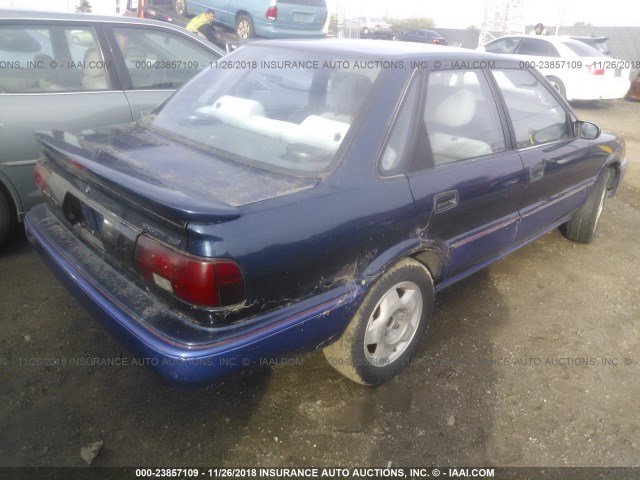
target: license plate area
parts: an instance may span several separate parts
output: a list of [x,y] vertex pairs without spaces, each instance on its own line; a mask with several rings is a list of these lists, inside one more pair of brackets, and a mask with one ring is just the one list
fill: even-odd
[[64,215],[71,225],[75,227],[82,235],[86,239],[101,250],[105,250],[102,235],[102,231],[104,223],[104,216],[97,212],[71,193],[67,193],[64,198],[62,207]]
[[293,15],[293,22],[295,23],[308,24],[313,22],[314,18],[314,14],[310,13],[300,12],[294,12]]
[[129,265],[133,256],[136,239],[140,232],[110,213],[101,213],[98,208],[91,205],[92,201],[88,198],[85,202],[68,191],[65,195],[62,207],[63,213],[68,222],[72,225],[77,235],[99,252],[106,253],[111,260],[123,265]]

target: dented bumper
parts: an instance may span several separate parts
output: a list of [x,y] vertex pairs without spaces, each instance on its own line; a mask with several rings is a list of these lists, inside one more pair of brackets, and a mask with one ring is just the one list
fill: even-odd
[[321,347],[343,331],[361,300],[363,288],[353,284],[343,286],[262,315],[220,327],[207,327],[190,320],[188,316],[171,308],[101,258],[52,213],[47,205],[39,205],[30,211],[25,220],[28,239],[48,267],[75,298],[134,355],[169,380],[178,383],[201,383],[209,381],[238,369],[264,364],[264,360],[294,351],[309,350]]

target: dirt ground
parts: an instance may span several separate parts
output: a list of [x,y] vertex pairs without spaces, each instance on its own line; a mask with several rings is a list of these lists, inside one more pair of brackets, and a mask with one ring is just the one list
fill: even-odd
[[[413,365],[388,384],[368,389],[344,379],[326,363],[321,353],[310,354],[251,375],[233,377],[200,391],[181,391],[165,384],[147,368],[131,365],[132,358],[80,308],[48,272],[21,235],[16,235],[0,255],[0,466],[86,466],[80,455],[81,447],[97,440],[105,443],[93,466],[384,466],[595,466],[640,466],[640,182],[640,103],[616,101],[578,105],[579,116],[625,136],[631,168],[617,198],[607,202],[596,241],[590,245],[575,244],[554,232],[438,295],[433,321]],[[128,365],[100,366],[105,359]],[[41,365],[63,361],[68,365]]]

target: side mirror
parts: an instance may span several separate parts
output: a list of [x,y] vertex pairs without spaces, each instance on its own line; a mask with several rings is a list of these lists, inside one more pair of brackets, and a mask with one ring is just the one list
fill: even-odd
[[595,124],[590,122],[580,121],[576,121],[574,124],[574,130],[576,137],[589,140],[593,140],[598,138],[600,136],[601,132],[600,128]]

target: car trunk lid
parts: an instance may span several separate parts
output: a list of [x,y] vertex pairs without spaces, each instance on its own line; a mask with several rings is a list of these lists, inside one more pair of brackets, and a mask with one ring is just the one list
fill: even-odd
[[[100,249],[111,252],[124,259],[130,255],[138,234],[144,232],[177,249],[186,251],[188,243],[186,227],[189,222],[206,223],[220,223],[234,220],[241,216],[241,206],[296,192],[314,186],[318,180],[301,178],[261,170],[216,156],[167,139],[135,124],[85,131],[75,134],[57,131],[38,132],[36,136],[44,148],[39,167],[49,170],[48,178],[39,180],[40,185],[71,223],[96,242]],[[41,168],[36,170],[36,177],[43,175]]]

